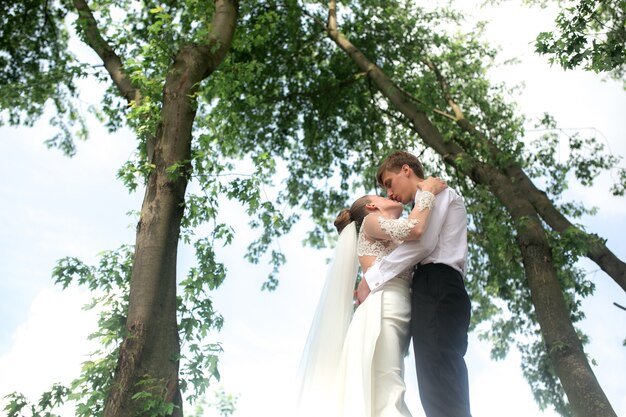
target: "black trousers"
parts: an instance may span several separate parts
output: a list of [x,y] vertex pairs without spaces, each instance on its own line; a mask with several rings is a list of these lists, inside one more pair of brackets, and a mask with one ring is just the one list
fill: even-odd
[[469,399],[468,375],[464,358],[467,348],[467,336],[471,311],[470,301],[461,274],[450,266],[443,264],[416,265],[413,276],[411,330],[415,354],[417,376],[421,401],[427,417],[471,417]]

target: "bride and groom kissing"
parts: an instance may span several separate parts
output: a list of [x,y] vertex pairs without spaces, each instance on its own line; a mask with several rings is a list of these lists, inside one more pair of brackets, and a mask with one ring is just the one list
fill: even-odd
[[[465,357],[471,306],[464,284],[467,260],[467,215],[462,198],[439,178],[425,178],[420,160],[411,153],[398,151],[387,156],[378,169],[377,181],[386,190],[387,198],[371,195],[362,196],[337,216],[335,225],[340,234],[305,346],[299,371],[298,416],[343,417],[411,417],[405,402],[404,361],[412,338],[420,398],[427,417],[470,417],[468,378]],[[404,204],[415,204],[407,218],[401,218]],[[363,276],[354,291],[359,266]]]

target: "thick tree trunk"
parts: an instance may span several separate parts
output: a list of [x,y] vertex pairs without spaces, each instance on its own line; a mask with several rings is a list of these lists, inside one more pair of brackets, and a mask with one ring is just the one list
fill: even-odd
[[473,173],[480,183],[490,184],[490,189],[499,200],[504,204],[514,221],[519,246],[522,254],[524,266],[533,304],[549,356],[567,396],[574,415],[578,417],[617,417],[595,376],[588,362],[581,342],[572,324],[552,260],[550,247],[540,220],[533,206],[524,198],[524,194],[515,185],[498,173],[494,173],[490,167],[480,167]]
[[163,96],[163,106],[161,124],[157,134],[153,158],[154,170],[149,177],[137,232],[125,339],[121,346],[113,385],[105,407],[104,417],[135,416],[145,414],[145,401],[132,401],[132,396],[139,392],[145,392],[167,403],[173,403],[176,407],[172,415],[182,416],[182,402],[178,384],[178,361],[174,360],[180,353],[176,313],[176,263],[178,242],[188,176],[186,172],[179,172],[175,180],[165,170],[172,165],[190,160],[191,142],[191,131],[195,115],[195,109],[190,98],[195,84],[200,78],[189,73],[186,54],[181,53],[167,79]]
[[550,248],[536,210],[524,196],[511,179],[495,168],[476,161],[454,142],[446,141],[438,130],[406,94],[396,87],[380,68],[372,62],[336,29],[333,2],[331,2],[328,35],[355,63],[361,70],[366,72],[378,90],[409,120],[412,127],[427,144],[443,157],[444,161],[475,181],[488,187],[507,209],[514,220],[531,295],[544,340],[558,376],[565,390],[574,413],[578,417],[617,417],[590,367],[569,315],[551,258]]
[[[238,7],[238,0],[215,0],[215,11],[205,42],[181,47],[168,74],[164,88],[161,122],[154,141],[154,149],[150,158],[155,167],[149,176],[137,231],[125,338],[121,346],[113,383],[104,408],[104,417],[134,417],[140,415],[163,415],[163,410],[149,409],[143,398],[162,406],[174,405],[171,416],[183,416],[182,401],[178,378],[180,347],[176,313],[176,270],[177,248],[190,166],[192,131],[196,110],[195,94],[201,81],[212,73],[223,60],[231,45],[236,23]],[[86,42],[100,57],[121,95],[129,101],[139,102],[142,96],[124,72],[122,60],[102,37],[93,14],[84,0],[72,0],[80,17],[79,24]],[[176,164],[181,166],[174,176],[165,170]]]

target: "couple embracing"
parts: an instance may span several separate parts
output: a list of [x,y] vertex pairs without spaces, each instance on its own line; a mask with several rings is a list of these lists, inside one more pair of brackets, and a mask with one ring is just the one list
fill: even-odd
[[[310,331],[300,367],[298,416],[343,417],[411,417],[405,402],[404,361],[412,337],[420,398],[427,417],[470,417],[468,378],[464,359],[470,316],[470,302],[464,284],[467,254],[467,214],[461,197],[438,178],[424,178],[422,165],[413,154],[399,151],[388,155],[377,171],[377,181],[386,190],[387,198],[371,195],[361,197],[338,215],[335,224],[340,235]],[[408,218],[401,218],[404,204],[414,204]],[[363,274],[354,292],[359,266]]]

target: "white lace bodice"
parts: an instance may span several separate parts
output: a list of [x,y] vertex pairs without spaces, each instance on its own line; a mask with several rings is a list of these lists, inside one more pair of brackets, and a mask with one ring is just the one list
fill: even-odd
[[[371,214],[364,219],[359,234],[357,244],[357,256],[375,256],[377,262],[391,252],[404,241],[418,221],[413,219],[390,219],[379,215]],[[407,281],[411,281],[411,270],[409,269],[398,275],[397,277]],[[376,218],[368,218],[371,216],[376,216]],[[378,239],[371,236],[378,236]]]

